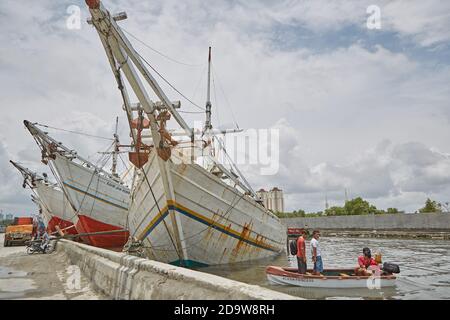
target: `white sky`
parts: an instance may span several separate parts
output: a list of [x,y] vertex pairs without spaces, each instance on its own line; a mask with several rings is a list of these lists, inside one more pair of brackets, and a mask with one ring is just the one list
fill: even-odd
[[[180,90],[203,106],[205,98],[207,47],[212,45],[216,94],[213,98],[213,125],[232,126],[235,117],[241,128],[279,128],[281,135],[280,172],[274,176],[260,176],[255,166],[241,167],[254,188],[278,186],[284,190],[287,209],[323,210],[326,192],[331,205],[342,205],[346,188],[350,197],[362,196],[383,209],[393,206],[415,212],[429,196],[441,202],[450,202],[450,1],[324,1],[170,1],[104,0],[104,4],[113,12],[126,11],[129,18],[119,25],[156,49],[177,60],[198,66],[186,66],[172,62],[130,39],[139,51]],[[26,214],[36,210],[29,198],[29,190],[22,190],[19,174],[7,163],[11,158],[41,172],[47,170],[40,162],[40,151],[22,124],[23,119],[107,137],[112,135],[115,117],[120,116],[122,141],[127,141],[127,132],[119,94],[96,31],[85,23],[88,13],[84,1],[27,1],[1,0],[0,5],[0,179],[0,208],[7,212]],[[104,149],[108,142],[55,132],[54,136],[86,156]],[[72,3],[81,7],[82,25],[80,31],[66,28],[67,9]],[[381,8],[382,30],[368,30],[366,9],[372,3]],[[182,99],[185,110],[196,110],[166,86],[162,85],[171,99]]]

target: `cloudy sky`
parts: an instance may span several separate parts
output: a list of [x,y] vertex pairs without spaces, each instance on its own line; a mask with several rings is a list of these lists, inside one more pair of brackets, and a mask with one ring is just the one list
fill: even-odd
[[[340,1],[313,0],[283,1],[172,1],[104,0],[104,4],[113,12],[126,11],[129,19],[120,22],[121,27],[168,57],[164,57],[130,38],[138,51],[183,93],[202,106],[205,99],[207,47],[213,46],[214,92],[214,126],[232,127],[236,121],[241,128],[276,128],[280,130],[280,168],[276,176],[261,176],[256,166],[242,166],[254,188],[278,186],[284,189],[287,209],[323,210],[326,193],[331,205],[343,205],[346,188],[349,197],[363,196],[380,208],[394,207],[415,212],[429,196],[442,203],[450,200],[450,2],[446,0]],[[122,141],[127,140],[127,130],[119,94],[95,29],[85,23],[88,13],[84,1],[2,0],[0,4],[0,174],[0,209],[22,215],[36,211],[30,200],[29,190],[22,189],[19,174],[7,162],[13,158],[40,172],[48,170],[40,162],[40,151],[22,124],[23,119],[104,137],[112,136],[115,116],[119,116]],[[48,130],[57,138],[86,156],[95,157],[97,151],[106,149],[109,141]],[[381,9],[381,30],[367,28],[367,7],[374,4]],[[72,4],[81,7],[81,29],[67,29],[68,9]],[[184,110],[197,111],[167,86],[162,85],[170,98],[182,100]],[[186,115],[187,121],[194,121],[194,115]]]

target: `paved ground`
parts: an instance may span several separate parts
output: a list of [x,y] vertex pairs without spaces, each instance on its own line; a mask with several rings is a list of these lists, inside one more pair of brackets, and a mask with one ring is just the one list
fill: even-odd
[[3,245],[4,234],[0,234],[0,299],[46,299],[57,300],[86,299],[91,300],[106,299],[106,297],[94,291],[88,280],[84,277],[76,266],[71,266],[63,252],[56,252],[49,254],[39,254],[27,255],[25,246],[17,246],[4,248]]

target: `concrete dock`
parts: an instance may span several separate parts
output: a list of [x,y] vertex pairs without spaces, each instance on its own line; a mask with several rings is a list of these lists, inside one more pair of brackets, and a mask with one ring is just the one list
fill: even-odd
[[[77,299],[90,300],[107,299],[107,296],[95,291],[88,278],[81,273],[79,275],[74,271],[69,262],[65,253],[60,250],[48,255],[40,254],[27,255],[25,246],[3,247],[4,234],[0,234],[0,299],[37,299],[68,300]],[[79,277],[72,281],[73,276]]]
[[[160,299],[225,300],[237,300],[241,299],[260,300],[282,300],[299,299],[292,296],[255,285],[251,285],[210,274],[179,267],[167,264],[94,247],[67,240],[59,240],[54,253],[27,255],[25,246],[5,248],[0,244],[0,299],[111,299],[130,300],[149,299],[156,300]],[[4,238],[0,238],[2,244]]]

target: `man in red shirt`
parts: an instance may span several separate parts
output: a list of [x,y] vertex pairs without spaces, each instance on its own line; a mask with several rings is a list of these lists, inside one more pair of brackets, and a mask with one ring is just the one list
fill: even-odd
[[305,239],[306,235],[306,231],[302,230],[301,234],[297,240],[297,252],[298,272],[301,274],[305,274],[307,270],[306,248]]
[[355,274],[358,275],[365,276],[370,275],[373,273],[366,271],[372,266],[378,266],[378,264],[375,260],[375,259],[371,257],[371,253],[370,249],[366,247],[367,248],[363,248],[363,255],[358,257],[358,265],[355,269]]

